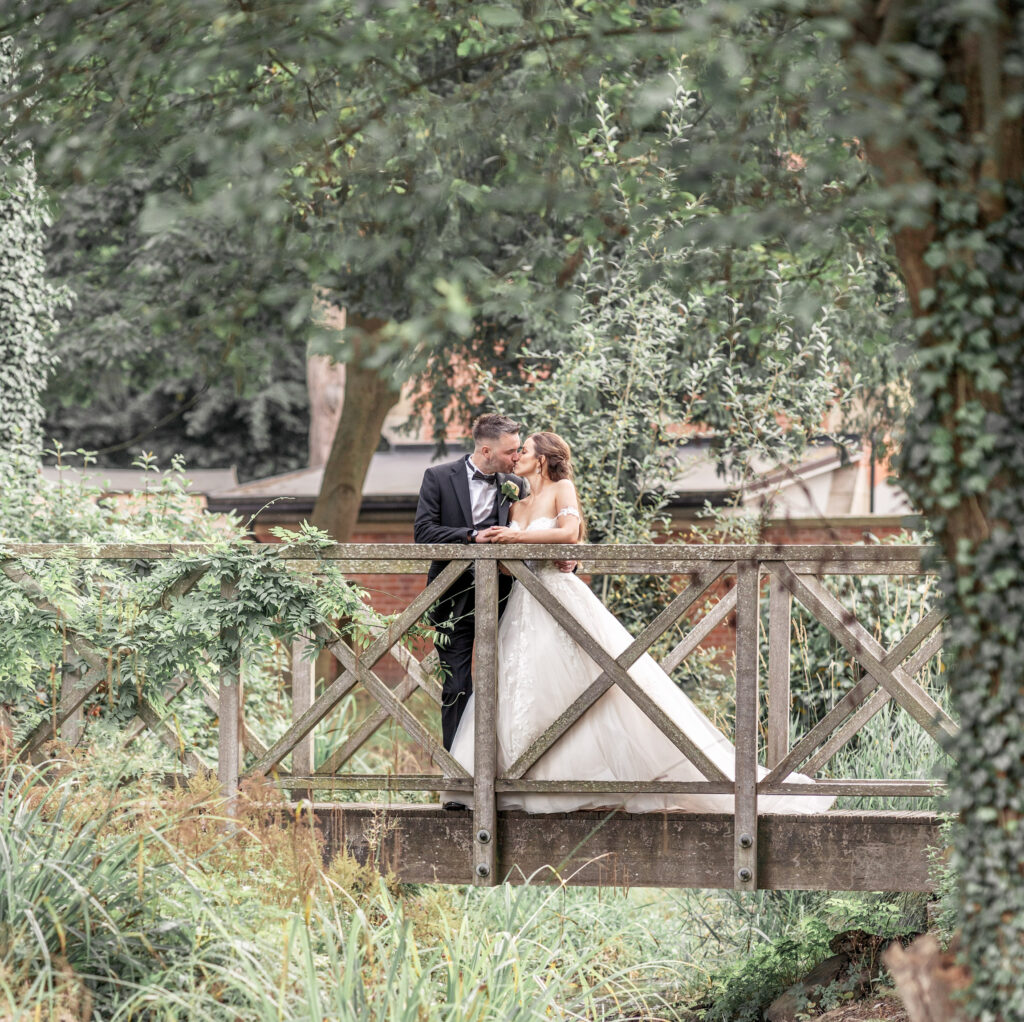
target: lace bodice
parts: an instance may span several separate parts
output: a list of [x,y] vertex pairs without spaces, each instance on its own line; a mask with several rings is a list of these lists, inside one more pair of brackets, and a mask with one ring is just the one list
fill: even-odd
[[556,527],[559,519],[564,516],[571,516],[578,520],[580,519],[580,513],[574,508],[570,507],[560,508],[556,516],[552,517],[541,517],[533,519],[524,527],[514,520],[509,523],[510,528],[520,531],[531,531],[535,529],[546,529]]
[[[560,509],[558,516],[554,517],[539,517],[530,521],[524,528],[518,522],[512,521],[508,524],[510,529],[527,533],[533,531],[557,527],[559,517],[567,513],[579,517],[574,508]],[[525,562],[534,572],[545,571],[552,571],[556,576],[565,574],[556,569],[552,561],[548,560],[536,560],[530,559]]]
[[509,523],[509,528],[518,531],[529,531],[542,528],[545,529],[555,527],[558,519],[550,517],[541,517],[532,520],[524,527],[514,520]]

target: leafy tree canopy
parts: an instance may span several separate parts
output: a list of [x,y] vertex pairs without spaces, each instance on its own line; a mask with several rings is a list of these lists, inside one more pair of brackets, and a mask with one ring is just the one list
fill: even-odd
[[[83,294],[61,347],[68,366],[51,399],[51,419],[88,428],[89,445],[107,449],[148,432],[148,446],[161,447],[158,425],[184,409],[187,431],[180,446],[198,454],[192,438],[210,424],[229,428],[236,407],[231,388],[257,402],[249,448],[258,450],[267,433],[294,438],[296,325],[307,327],[312,288],[349,309],[350,336],[322,333],[315,349],[385,370],[392,385],[424,369],[432,352],[463,342],[477,314],[498,322],[510,355],[524,308],[564,308],[580,245],[623,233],[594,167],[580,166],[576,137],[592,123],[592,95],[602,75],[637,77],[617,93],[622,121],[642,126],[655,115],[668,58],[651,44],[671,40],[681,22],[672,8],[614,3],[516,5],[442,4],[258,4],[227,14],[219,4],[121,5],[32,1],[0,30],[18,31],[32,53],[31,68],[7,103],[44,156],[47,179],[65,199],[65,230],[56,238],[54,270],[73,278]],[[70,235],[98,237],[77,262],[65,249]],[[115,326],[118,339],[106,353],[92,348],[95,330]],[[68,412],[83,396],[104,406],[79,416]],[[265,370],[277,356],[282,377],[272,381]],[[78,385],[86,377],[105,381],[98,392]],[[369,322],[373,342],[357,338]]]
[[[965,945],[974,974],[970,1011],[981,1020],[1020,1016],[1024,1007],[1015,967],[1024,917],[1020,829],[1024,794],[1021,704],[1022,552],[1022,402],[1021,223],[1024,189],[1024,20],[1014,0],[787,0],[649,5],[584,0],[580,3],[257,3],[227,10],[213,0],[165,5],[28,0],[0,26],[27,48],[22,78],[8,105],[39,147],[48,178],[75,165],[86,176],[130,161],[177,173],[181,184],[150,200],[152,224],[164,227],[191,215],[250,225],[253,237],[282,238],[314,280],[374,325],[361,357],[412,371],[428,350],[423,341],[467,333],[476,308],[514,310],[538,295],[558,305],[562,270],[572,271],[568,242],[594,247],[645,224],[645,202],[630,225],[617,220],[599,168],[587,179],[573,138],[593,115],[588,95],[603,74],[619,92],[626,125],[657,114],[682,54],[706,113],[664,168],[699,207],[662,235],[666,248],[705,244],[717,257],[741,252],[741,273],[763,277],[766,268],[808,274],[839,228],[871,236],[877,211],[885,212],[914,319],[918,363],[901,476],[930,521],[945,554],[953,700],[963,725],[952,782],[964,826],[958,841]],[[646,141],[626,130],[620,155],[634,165],[646,166]],[[848,158],[859,142],[874,176]],[[726,260],[723,293],[739,278]],[[583,226],[550,228],[555,214]],[[636,90],[619,79],[642,70]]]
[[146,227],[146,199],[162,185],[141,168],[129,169],[109,184],[76,184],[61,191],[61,214],[48,233],[47,260],[50,273],[70,287],[77,299],[64,313],[51,347],[58,361],[45,396],[45,437],[97,452],[104,464],[129,466],[142,448],[163,459],[182,454],[190,466],[220,466],[233,461],[244,476],[265,475],[305,465],[308,406],[305,377],[306,315],[294,309],[295,293],[305,285],[302,274],[283,257],[279,247],[253,248],[243,228],[212,220],[176,224],[154,233]]

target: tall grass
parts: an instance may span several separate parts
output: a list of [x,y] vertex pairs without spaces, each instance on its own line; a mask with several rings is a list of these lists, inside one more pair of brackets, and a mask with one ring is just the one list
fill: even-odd
[[0,934],[0,1019],[236,1019],[441,1020],[671,1018],[672,1008],[703,975],[687,958],[676,917],[664,911],[659,897],[531,884],[485,890],[431,887],[405,888],[344,857],[324,868],[316,834],[301,818],[284,827],[287,808],[270,788],[254,788],[243,798],[240,817],[228,819],[212,786],[167,791],[146,775],[111,786],[110,754],[102,784],[88,762],[56,761],[44,769],[9,768],[3,778],[5,812],[0,830],[4,872]]
[[[425,920],[411,918],[402,900],[381,883],[369,898],[358,901],[337,888],[306,917],[296,912],[283,923],[276,945],[266,936],[260,946],[246,945],[230,956],[206,954],[202,995],[215,995],[248,1018],[262,1020],[293,1018],[347,1022],[377,1022],[530,1019],[621,1018],[624,1005],[646,1017],[658,1017],[668,1005],[664,998],[645,989],[638,963],[611,965],[601,960],[607,948],[599,943],[567,947],[555,938],[558,929],[551,925],[551,902],[558,897],[552,890],[509,899],[502,889],[490,890],[481,899],[469,898]],[[225,1017],[206,1002],[197,1017]],[[221,948],[235,948],[229,933],[220,930]]]
[[157,960],[176,961],[187,951],[189,935],[181,920],[170,914],[155,920],[147,903],[147,892],[166,883],[168,867],[148,861],[146,845],[160,840],[158,830],[143,823],[132,808],[110,800],[84,815],[74,809],[78,786],[75,777],[50,764],[42,768],[8,768],[0,782],[4,810],[0,817],[0,992],[5,1011],[14,1015],[24,998],[47,1015],[98,1012],[118,999],[117,989],[146,981]]
[[[856,743],[843,747],[821,771],[821,776],[838,778],[879,779],[944,779],[948,758],[939,745],[903,709],[889,703],[858,734]],[[909,798],[870,796],[838,798],[834,808],[868,810],[934,810],[943,808],[944,801],[935,797]],[[949,713],[949,699],[945,688],[932,688],[930,694]]]

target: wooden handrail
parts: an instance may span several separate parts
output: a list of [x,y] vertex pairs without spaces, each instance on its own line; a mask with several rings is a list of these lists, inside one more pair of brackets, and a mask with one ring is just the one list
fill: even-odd
[[[666,562],[697,565],[711,561],[753,561],[782,560],[797,565],[800,571],[843,575],[851,570],[888,566],[897,570],[892,573],[924,573],[922,562],[934,554],[934,548],[918,545],[756,544],[695,544],[669,543],[636,545],[568,544],[336,544],[319,548],[272,544],[246,544],[242,547],[269,553],[279,550],[283,560],[320,560],[359,564],[359,573],[369,572],[377,562],[384,562],[388,573],[417,573],[407,565],[431,561],[524,560],[580,559],[590,574],[618,573],[629,562],[657,564],[659,568]],[[91,560],[161,560],[175,557],[212,555],[225,550],[222,543],[21,544],[0,542],[0,561],[8,559],[66,557]]]

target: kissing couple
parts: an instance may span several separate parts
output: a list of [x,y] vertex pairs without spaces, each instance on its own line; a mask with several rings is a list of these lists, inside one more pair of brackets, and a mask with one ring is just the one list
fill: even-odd
[[[521,443],[521,425],[506,416],[488,413],[473,422],[473,453],[425,471],[413,528],[416,543],[568,544],[583,541],[587,529],[575,486],[570,444],[553,432],[536,432]],[[519,582],[499,574],[496,739],[499,777],[603,671]],[[524,775],[529,780],[702,781],[704,776],[618,685],[612,685]],[[474,577],[465,571],[433,606],[428,615],[439,639],[435,647],[444,673],[441,716],[444,747],[471,773],[474,765],[474,726],[472,676],[474,633]],[[733,812],[732,794],[691,794],[513,793],[498,795],[498,808],[540,813],[616,808],[635,813],[673,810]],[[647,653],[630,666],[628,674],[727,777],[734,778],[735,748]],[[634,639],[577,573],[575,561],[530,562],[543,584],[610,656],[618,657]],[[831,796],[774,796],[759,798],[759,812],[822,812],[832,804]],[[441,796],[446,808],[468,807],[470,793]],[[447,564],[432,561],[427,582],[437,577]],[[788,781],[814,783],[796,773]]]

